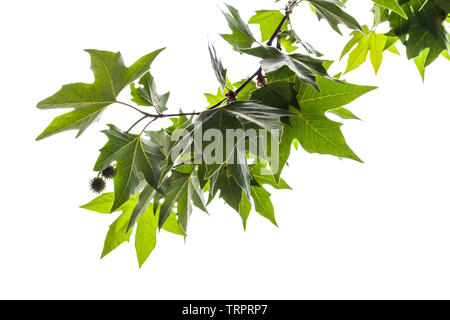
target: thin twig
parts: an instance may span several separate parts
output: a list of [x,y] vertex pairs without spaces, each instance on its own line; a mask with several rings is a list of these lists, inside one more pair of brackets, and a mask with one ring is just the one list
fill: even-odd
[[286,15],[285,15],[275,31],[268,42],[267,41],[267,46],[272,46],[273,42],[276,38],[278,34],[281,30],[283,26],[289,18],[289,12],[286,12]]
[[262,74],[262,67],[258,67],[260,68],[249,78],[237,89],[236,89],[235,93],[237,94],[241,91],[257,76]]
[[147,115],[144,115],[144,116],[135,122],[126,132],[128,133],[138,124],[142,121],[147,118]]
[[149,114],[139,109],[134,106],[124,102],[118,101],[116,101],[116,103],[124,105],[129,107],[139,112],[144,115],[149,116]]

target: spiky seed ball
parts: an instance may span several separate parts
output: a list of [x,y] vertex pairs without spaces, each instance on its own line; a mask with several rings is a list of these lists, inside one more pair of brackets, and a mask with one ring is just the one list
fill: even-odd
[[115,177],[116,173],[116,169],[112,166],[108,166],[108,167],[101,171],[101,175],[106,179],[111,179]]
[[96,178],[91,179],[90,184],[90,188],[93,192],[98,193],[99,193],[103,192],[106,186],[106,183],[103,178],[99,177],[94,177]]

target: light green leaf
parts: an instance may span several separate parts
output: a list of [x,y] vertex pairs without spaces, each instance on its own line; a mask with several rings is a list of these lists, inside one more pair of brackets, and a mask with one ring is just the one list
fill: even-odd
[[[166,231],[177,235],[186,236],[185,232],[181,227],[177,219],[176,212],[172,211],[163,226],[162,229]],[[158,212],[158,217],[159,215],[159,210]]]
[[429,48],[427,48],[423,51],[422,51],[421,55],[413,59],[419,72],[423,81],[425,81],[425,62],[426,62],[429,51]]
[[442,56],[449,60],[450,60],[450,56],[449,52],[445,50],[445,51],[442,52]]
[[104,193],[99,196],[88,203],[84,205],[80,206],[80,208],[86,209],[92,211],[105,214],[110,214],[114,200],[114,193],[110,192],[112,193]]
[[382,62],[383,57],[383,53],[387,39],[385,35],[372,32],[369,36],[370,50],[370,56],[371,62],[376,74],[377,74]]
[[[261,35],[262,41],[268,41],[274,33],[280,24],[284,17],[284,16],[280,11],[276,10],[258,10],[254,16],[249,19],[249,24],[260,24]],[[287,22],[282,26],[281,30],[286,30],[289,23],[289,21],[285,21]]]
[[135,238],[135,247],[139,265],[139,268],[141,268],[155,247],[157,242],[158,217],[154,215],[153,207],[150,203],[145,211],[137,220],[137,226]]
[[105,239],[103,251],[101,257],[102,258],[112,251],[125,241],[129,241],[132,231],[126,232],[127,226],[133,210],[137,202],[137,197],[131,197],[128,201],[121,206],[118,210],[123,212],[113,223],[109,228],[108,232]]
[[349,119],[362,120],[359,118],[355,115],[349,110],[343,107],[340,107],[340,108],[329,110],[328,112],[336,115],[343,119]]
[[[341,58],[349,52],[350,52],[345,74],[357,68],[366,61],[368,53],[370,52],[370,59],[375,73],[377,73],[381,65],[383,57],[383,51],[388,50],[395,42],[397,38],[387,36],[383,34],[378,34],[373,31],[370,31],[367,26],[362,26],[363,29],[367,36],[365,36],[361,33],[356,31],[352,33],[352,39],[347,43],[342,52]],[[390,44],[388,46],[388,39]],[[356,45],[356,48],[352,48]]]

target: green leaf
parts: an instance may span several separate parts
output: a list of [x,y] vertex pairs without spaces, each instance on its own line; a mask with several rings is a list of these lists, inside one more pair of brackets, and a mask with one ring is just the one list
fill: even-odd
[[266,166],[261,163],[257,163],[257,164],[251,166],[250,171],[253,177],[259,185],[263,186],[261,185],[267,184],[271,186],[276,189],[287,189],[292,190],[292,189],[283,179],[279,179],[279,181],[278,182],[274,174],[273,173],[265,168]]
[[271,221],[274,225],[278,227],[275,217],[273,204],[270,199],[271,194],[268,191],[261,187],[252,187],[251,190],[252,197],[255,205],[255,210],[262,216]]
[[175,170],[166,182],[163,187],[165,198],[160,210],[159,221],[159,227],[163,226],[175,205],[177,205],[177,214],[179,223],[184,232],[186,233],[188,221],[192,211],[192,203],[204,211],[207,212],[203,198],[202,192],[200,186],[194,167],[193,166],[189,173],[180,172]]
[[292,105],[293,98],[295,97],[295,93],[293,89],[293,84],[289,82],[285,81],[277,81],[268,84],[252,92],[250,99],[253,100],[259,101],[263,104],[271,107],[283,109],[288,110],[290,105]]
[[[176,212],[172,211],[163,226],[162,229],[166,231],[177,235],[186,236],[185,232],[180,225],[177,219]],[[158,210],[158,214],[159,216],[159,212]]]
[[233,7],[229,5],[226,5],[228,9],[229,13],[223,12],[224,15],[233,34],[223,34],[221,35],[225,40],[231,44],[236,51],[246,48],[250,48],[255,41],[256,41],[250,30],[248,26],[242,19],[238,11]]
[[65,85],[54,95],[38,103],[37,107],[41,109],[66,108],[74,108],[75,110],[57,117],[50,124],[36,139],[39,140],[67,130],[78,129],[77,137],[81,135],[84,131],[105,109],[109,105],[115,102],[118,95],[122,89],[145,73],[149,69],[152,62],[163,49],[159,49],[143,57],[129,67],[125,66],[121,54],[106,51],[92,50],[85,50],[91,55],[91,68],[95,76],[95,80],[93,84],[79,83]]
[[448,15],[449,12],[450,14],[450,2],[447,0],[430,0],[430,2],[446,11]]
[[291,125],[296,131],[296,137],[305,150],[311,153],[328,154],[343,158],[347,158],[362,162],[359,158],[350,148],[347,144],[340,128],[342,124],[330,120],[324,115],[313,109],[306,107],[299,112],[299,117],[291,119]]
[[[197,151],[202,155],[205,165],[205,176],[201,179],[208,179],[222,167],[226,162],[229,174],[233,176],[240,187],[246,191],[249,198],[250,196],[250,175],[244,151],[240,146],[244,143],[245,136],[244,127],[238,119],[246,121],[269,131],[282,128],[282,124],[279,118],[294,115],[286,110],[270,107],[251,101],[235,101],[225,107],[203,112],[195,121],[192,131],[193,136],[197,128],[201,128],[203,132],[207,132],[211,129],[219,130],[221,136],[227,138],[215,137],[213,142],[203,141],[202,150]],[[232,149],[226,142],[230,141],[229,130],[237,134],[233,139]]]
[[293,115],[291,112],[272,107],[257,103],[254,101],[241,101],[237,100],[227,105],[225,112],[229,113],[240,118],[244,119],[257,125],[262,128],[268,130],[277,129],[281,129],[282,125],[280,119],[282,117],[288,117]]
[[155,83],[153,77],[149,71],[139,80],[140,87],[137,88],[133,82],[131,85],[131,89],[132,101],[139,105],[144,106],[154,106],[158,113],[161,113],[167,110],[166,106],[170,95],[170,93],[168,92],[160,96],[157,92]]
[[303,108],[314,109],[321,113],[344,106],[348,104],[364,94],[377,88],[373,86],[364,86],[347,83],[337,83],[319,76],[317,82],[321,90],[320,93],[303,84],[299,85],[297,98],[299,104],[303,110]]
[[448,49],[448,33],[442,23],[442,9],[435,5],[435,1],[415,0],[402,3],[402,8],[408,16],[408,21],[394,14],[389,16],[391,31],[386,35],[395,35],[400,38],[405,45],[407,50],[407,56],[409,60],[420,56],[425,49],[430,48],[425,61],[425,67],[432,63],[443,51]]
[[343,119],[349,119],[362,120],[355,115],[349,110],[343,107],[339,107],[341,108],[332,109],[327,112],[332,113],[338,116]]
[[[351,33],[352,37],[348,43],[345,46],[341,54],[340,59],[341,61],[346,54],[350,52],[352,48],[360,42],[363,37],[364,39],[364,34],[358,31],[354,31]],[[366,57],[365,55],[364,59],[364,61]]]
[[151,203],[152,202],[156,192],[156,190],[149,185],[146,185],[140,194],[139,197],[137,204],[133,210],[130,220],[127,227],[127,232],[134,226],[136,222],[149,208],[152,210],[152,214],[154,214],[153,209],[153,207]]
[[149,185],[158,190],[161,176],[161,162],[165,160],[165,157],[161,151],[160,146],[149,141],[144,141],[141,136],[128,133],[121,131],[113,125],[109,125],[109,130],[103,131],[109,139],[108,143],[101,149],[101,152],[94,168],[95,171],[100,171],[110,165],[113,161],[117,161],[117,173],[114,182],[115,198],[112,210],[114,210],[126,202],[131,195],[135,193],[139,182],[138,174],[141,173]]
[[450,60],[450,55],[448,51],[443,51],[442,54],[442,56],[449,60]]
[[217,104],[225,99],[225,96],[221,89],[219,88],[216,95],[208,93],[206,93],[204,94],[206,98],[209,105],[208,108]]
[[243,224],[244,230],[246,230],[247,224],[247,220],[250,214],[252,206],[248,198],[247,197],[245,192],[242,192],[241,201],[239,205],[239,215],[241,216]]
[[425,64],[428,56],[429,50],[429,48],[428,48],[423,51],[422,51],[421,55],[413,59],[419,72],[423,81],[425,81]]
[[288,52],[292,52],[298,48],[291,45],[298,43],[303,46],[304,49],[310,54],[312,54],[318,57],[320,57],[324,55],[319,52],[307,42],[303,41],[297,33],[293,30],[288,30],[290,31],[284,31],[279,33],[278,36],[280,40],[280,43],[285,47]]
[[400,5],[398,0],[373,0],[374,3],[381,7],[383,7],[393,11],[405,19],[408,19],[408,17]]
[[233,176],[227,174],[227,167],[222,167],[211,179],[210,200],[215,197],[216,193],[220,191],[219,197],[223,199],[227,204],[240,214],[241,210],[240,206],[241,204],[242,196],[244,192],[236,181]]
[[123,212],[113,223],[109,228],[108,232],[105,239],[103,251],[101,257],[102,258],[112,251],[125,241],[129,242],[132,232],[126,232],[127,226],[133,210],[137,202],[137,197],[132,197],[122,205],[118,210]]
[[349,55],[349,57],[346,69],[344,73],[347,73],[357,68],[363,64],[366,61],[367,57],[370,47],[370,42],[366,39],[361,39],[361,40],[356,47]]
[[376,74],[377,74],[382,62],[383,56],[383,52],[387,41],[387,37],[385,35],[381,34],[376,34],[375,32],[371,32],[369,36],[370,49],[370,56],[371,62]]
[[[105,214],[110,214],[114,201],[114,192],[102,194],[88,203],[79,207],[92,211]],[[164,230],[171,233],[179,235],[186,236],[186,234],[181,228],[176,218],[176,213],[172,211],[169,216],[162,228]],[[134,208],[132,215],[133,215],[139,206],[139,202],[141,201],[141,198],[145,198],[143,190],[139,196],[139,199]],[[146,207],[151,206],[153,209],[153,204],[149,203]],[[159,207],[155,214],[155,215],[159,215]],[[134,218],[131,216],[130,221]],[[126,227],[130,230],[131,228]]]
[[[249,24],[259,24],[261,32],[261,37],[263,42],[269,40],[276,30],[280,24],[284,17],[284,15],[280,11],[276,10],[258,10],[254,16],[249,19]],[[281,30],[286,30],[289,23],[289,21],[285,21],[287,22],[282,26]]]
[[139,265],[140,269],[156,246],[157,240],[158,218],[154,213],[153,206],[150,204],[142,215],[137,220],[137,226],[135,238],[135,247]]
[[[381,65],[383,57],[383,52],[389,48],[387,45],[388,41],[388,37],[383,34],[378,34],[373,31],[370,31],[367,26],[363,26],[364,32],[368,35],[367,37],[358,31],[352,32],[352,39],[347,43],[342,52],[341,58],[349,52],[350,52],[345,74],[357,68],[366,61],[368,53],[370,52],[370,59],[375,72],[377,73]],[[356,45],[356,48],[352,48]]]
[[222,63],[220,59],[218,58],[216,50],[212,44],[209,45],[209,50],[211,62],[214,71],[217,79],[219,82],[223,91],[227,83],[227,70],[224,68]]
[[321,89],[321,94],[302,83],[299,88],[298,102],[301,107],[298,117],[291,117],[290,120],[292,127],[294,137],[298,139],[305,150],[312,153],[329,154],[344,158],[349,158],[357,161],[361,161],[351,149],[347,145],[340,129],[341,124],[330,120],[325,116],[325,112],[344,106],[362,95],[376,88],[375,87],[354,85],[349,83],[343,84],[338,84],[325,78],[319,77],[318,84]]
[[110,214],[114,200],[114,193],[110,192],[112,193],[104,193],[99,196],[88,203],[84,205],[80,206],[80,208],[86,209],[92,211],[93,211],[104,214]]
[[339,1],[325,0],[308,0],[314,8],[317,15],[319,19],[325,19],[334,30],[340,34],[342,34],[339,29],[338,24],[342,24],[346,25],[349,29],[356,29],[362,31],[362,29],[357,20],[342,10],[338,5],[343,5]]
[[410,29],[410,36],[408,40],[407,48],[407,52],[408,60],[419,56],[422,52],[424,50],[428,48],[429,50],[425,62],[425,67],[432,63],[443,51],[448,49],[448,39],[446,31],[443,27],[436,30],[436,33],[420,25],[413,25]]
[[243,52],[263,59],[260,63],[263,69],[267,74],[278,70],[283,67],[287,67],[299,77],[302,81],[319,90],[316,83],[316,73],[322,76],[332,79],[328,74],[326,69],[323,67],[324,60],[315,59],[308,56],[296,53],[290,54],[285,54],[273,47],[260,46],[255,48],[240,50]]

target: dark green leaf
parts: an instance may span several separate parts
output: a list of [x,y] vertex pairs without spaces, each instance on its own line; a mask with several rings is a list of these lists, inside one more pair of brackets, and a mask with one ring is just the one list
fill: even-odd
[[209,45],[209,50],[211,61],[211,63],[217,79],[219,82],[223,91],[227,83],[227,71],[223,66],[223,65],[221,61],[218,57],[216,51],[216,50],[212,44]]
[[164,185],[163,187],[165,198],[160,210],[159,221],[159,225],[162,226],[166,221],[175,205],[177,205],[177,211],[178,221],[184,232],[186,233],[188,221],[192,211],[192,203],[204,211],[207,212],[204,202],[202,193],[199,182],[193,167],[189,173],[180,172],[175,170]]
[[144,106],[152,106],[160,113],[161,113],[167,110],[166,106],[170,95],[170,93],[168,92],[160,96],[157,92],[155,83],[153,77],[149,71],[139,80],[140,87],[136,88],[134,84],[135,83],[131,84],[131,93],[133,98],[132,101],[139,105]]
[[362,31],[362,29],[357,20],[342,10],[339,6],[343,4],[338,1],[326,0],[309,0],[311,4],[314,8],[319,19],[325,19],[335,31],[341,34],[338,24],[342,24],[346,25],[349,29],[356,29]]
[[251,47],[254,42],[256,41],[250,30],[248,26],[242,19],[238,11],[233,7],[229,5],[226,5],[228,9],[229,13],[223,12],[224,15],[233,34],[222,34],[222,37],[233,46],[234,49],[238,51],[242,49]]
[[276,71],[283,67],[287,67],[299,77],[304,82],[319,90],[319,89],[316,83],[316,74],[332,79],[328,74],[323,65],[325,61],[312,58],[306,55],[296,53],[290,54],[285,54],[275,48],[271,47],[260,46],[260,47],[242,50],[242,52],[262,58],[261,65],[264,71],[268,73]]
[[142,140],[141,136],[128,133],[121,131],[113,125],[109,125],[109,130],[102,131],[108,136],[109,140],[107,144],[102,148],[94,169],[96,171],[100,171],[110,165],[113,161],[117,161],[117,173],[114,180],[115,194],[115,200],[112,210],[114,210],[122,205],[131,195],[136,193],[136,189],[139,183],[138,174],[142,173],[146,180],[154,189],[159,189],[161,174],[161,162],[165,160],[165,157],[161,151],[160,146],[148,141]]
[[408,19],[408,17],[400,5],[399,6],[398,0],[373,0],[374,3],[381,7],[383,7],[393,11],[405,19]]
[[143,57],[129,67],[125,66],[121,54],[106,51],[92,50],[85,50],[91,55],[91,68],[95,76],[95,80],[93,84],[79,83],[65,85],[54,95],[38,103],[37,107],[41,109],[66,108],[74,108],[75,110],[57,117],[51,123],[37,139],[39,140],[47,137],[67,130],[78,129],[78,136],[104,111],[107,106],[115,102],[120,91],[147,71],[153,61],[163,49],[159,49]]

